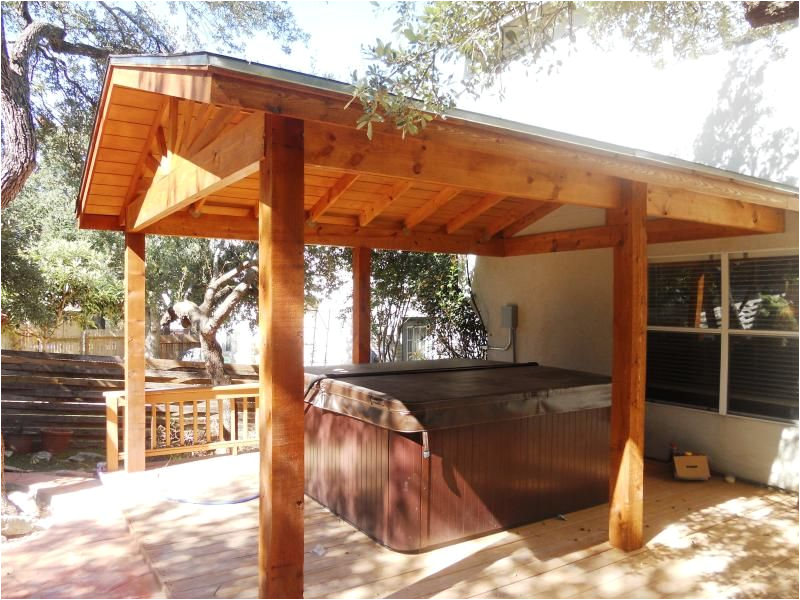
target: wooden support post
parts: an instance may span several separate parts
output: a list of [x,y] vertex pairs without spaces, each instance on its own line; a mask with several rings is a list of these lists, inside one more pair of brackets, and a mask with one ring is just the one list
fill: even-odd
[[125,338],[124,377],[126,400],[124,428],[125,472],[131,472],[145,470],[145,429],[146,425],[145,404],[145,240],[145,234],[125,233],[125,278],[124,331]]
[[619,211],[609,211],[609,222],[621,228],[621,243],[614,248],[612,405],[611,412],[611,442],[609,539],[612,545],[626,551],[637,549],[643,545],[643,493],[644,465],[643,460],[644,432],[647,302],[647,247],[646,222],[647,184],[626,182],[622,192],[623,202]]
[[370,342],[370,321],[371,299],[370,300],[371,248],[352,248],[353,256],[352,267],[353,275],[353,363],[369,363],[371,351]]
[[260,164],[259,227],[259,292],[260,388],[259,432],[260,448],[259,594],[260,598],[301,598],[303,594],[304,528],[304,455],[303,356],[304,262],[303,244],[304,208],[303,122],[270,115],[265,115],[265,157]]

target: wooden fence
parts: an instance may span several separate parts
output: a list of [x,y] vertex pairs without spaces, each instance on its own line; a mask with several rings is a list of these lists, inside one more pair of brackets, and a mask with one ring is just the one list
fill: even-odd
[[[25,433],[38,436],[43,427],[61,426],[73,429],[73,446],[101,448],[105,442],[106,421],[104,392],[123,389],[123,361],[120,357],[58,354],[3,350],[0,365],[1,378],[0,383],[3,433]],[[202,364],[159,359],[147,359],[146,379],[148,388],[182,385],[210,386],[211,382]],[[258,380],[256,368],[251,365],[225,365],[226,371],[235,384]]]
[[[65,354],[103,356],[124,356],[124,334],[101,329],[99,330],[85,330],[79,335],[57,336],[43,342],[34,337],[24,336],[13,339],[14,350],[33,352],[43,352],[53,354]],[[199,338],[193,334],[184,332],[165,335],[160,335],[159,359],[178,360],[187,350],[200,346]],[[4,347],[11,344],[11,340],[4,340]]]

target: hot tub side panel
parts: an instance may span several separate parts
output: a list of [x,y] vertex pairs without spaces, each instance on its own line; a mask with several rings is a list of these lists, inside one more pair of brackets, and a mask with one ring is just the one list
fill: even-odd
[[527,418],[429,432],[431,458],[424,459],[421,434],[406,434],[388,431],[346,416],[310,407],[306,415],[306,493],[375,539],[395,550],[415,551],[569,512],[608,501],[609,408],[541,415]]
[[608,497],[609,431],[610,409],[601,409],[543,415],[510,421],[431,432],[429,438],[431,458],[422,462],[422,483],[420,548],[444,544],[454,540],[540,520],[606,502]]
[[387,534],[387,518],[389,514],[389,431],[336,413],[308,407],[305,416],[305,490],[307,494],[378,541],[385,541]]

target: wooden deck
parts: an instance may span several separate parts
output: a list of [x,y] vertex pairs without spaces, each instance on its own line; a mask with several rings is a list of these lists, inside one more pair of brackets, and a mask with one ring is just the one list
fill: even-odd
[[[740,483],[728,484],[718,478],[696,483],[673,481],[665,464],[648,463],[645,487],[645,548],[627,555],[607,544],[608,506],[604,505],[487,536],[418,555],[405,555],[383,548],[308,498],[305,519],[305,597],[388,598],[437,597],[445,598],[688,597],[798,597],[798,523],[797,496]],[[172,502],[168,496],[198,499],[241,499],[257,493],[257,454],[249,454],[174,465],[133,475],[113,474],[103,477],[126,513],[132,530],[153,569],[173,598],[257,598],[257,502],[212,506]]]

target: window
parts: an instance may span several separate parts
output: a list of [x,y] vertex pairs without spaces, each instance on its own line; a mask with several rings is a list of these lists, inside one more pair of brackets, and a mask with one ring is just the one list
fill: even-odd
[[649,400],[732,414],[790,420],[798,420],[798,256],[750,256],[738,254],[724,254],[703,260],[654,262],[649,265],[647,396]]

